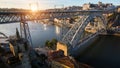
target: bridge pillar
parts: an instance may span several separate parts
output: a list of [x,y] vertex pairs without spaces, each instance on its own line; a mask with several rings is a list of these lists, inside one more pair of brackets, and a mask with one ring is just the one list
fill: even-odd
[[63,50],[64,51],[64,55],[67,56],[68,56],[67,51],[68,53],[67,45],[63,43],[59,42],[57,42],[57,46],[56,50]]

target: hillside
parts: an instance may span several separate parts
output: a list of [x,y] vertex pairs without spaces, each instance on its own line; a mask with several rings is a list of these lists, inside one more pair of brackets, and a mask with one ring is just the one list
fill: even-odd
[[120,12],[116,12],[112,14],[113,15],[108,16],[108,23],[109,21],[108,25],[115,27],[116,26],[120,26]]

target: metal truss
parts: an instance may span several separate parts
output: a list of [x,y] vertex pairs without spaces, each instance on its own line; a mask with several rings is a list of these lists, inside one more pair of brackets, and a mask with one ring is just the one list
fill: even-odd
[[9,11],[7,12],[2,11],[1,13],[0,11],[0,24],[9,23],[13,23],[22,21],[21,20],[21,16],[24,16],[25,17],[24,21],[40,20],[43,19],[52,19],[53,20],[54,18],[63,19],[61,18],[65,19],[63,18],[69,18],[80,15],[89,15],[93,13],[105,13],[105,11],[46,11],[32,12],[29,11],[21,12],[14,11],[10,12]]

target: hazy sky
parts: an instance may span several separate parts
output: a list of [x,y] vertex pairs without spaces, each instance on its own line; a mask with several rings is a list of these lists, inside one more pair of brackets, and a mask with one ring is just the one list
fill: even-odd
[[38,2],[39,4],[39,8],[42,9],[54,8],[54,4],[55,5],[58,7],[63,7],[63,5],[65,6],[69,6],[78,5],[76,6],[83,5],[85,3],[90,3],[88,2],[93,3],[98,3],[98,1],[100,1],[104,3],[112,3],[116,5],[120,5],[120,0],[0,0],[0,8],[30,8],[29,5],[30,3],[34,3]]

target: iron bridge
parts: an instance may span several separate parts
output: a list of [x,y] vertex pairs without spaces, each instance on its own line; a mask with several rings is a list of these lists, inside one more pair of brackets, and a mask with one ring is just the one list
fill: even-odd
[[90,11],[39,11],[35,12],[29,11],[0,11],[0,24],[8,23],[19,22],[20,22],[22,18],[22,21],[29,21],[36,20],[49,19],[53,20],[55,18],[61,19],[70,18],[76,16],[83,15],[96,14],[94,13],[98,14],[99,13],[100,14],[113,12],[114,11],[109,11],[105,10],[107,11],[97,10],[93,10],[95,11],[92,10]]

